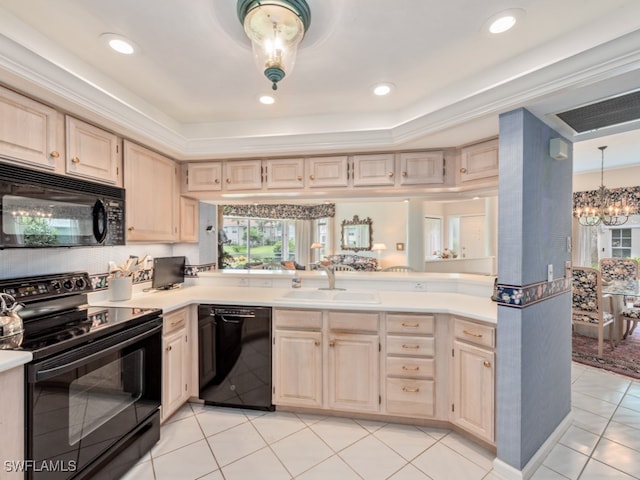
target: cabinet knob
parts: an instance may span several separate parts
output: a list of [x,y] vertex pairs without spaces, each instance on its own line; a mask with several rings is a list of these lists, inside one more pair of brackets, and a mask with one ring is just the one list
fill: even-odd
[[387,173],[387,174],[389,178],[392,178],[394,175],[394,173],[390,171]]
[[467,169],[463,167],[461,168],[460,169],[460,173],[467,173]]
[[401,177],[407,177],[408,175],[406,171],[403,171],[401,175],[403,176]]
[[80,159],[76,156],[74,156],[71,160],[71,161],[73,164],[77,164],[80,163]]
[[311,175],[309,176],[310,180],[315,180],[315,176],[313,175]]
[[50,154],[51,157],[54,158],[59,158],[60,155],[58,151],[52,151]]
[[220,182],[220,181],[217,177],[214,181],[215,184],[219,184]]
[[172,350],[172,346],[168,346],[166,349],[167,351],[171,351]]
[[316,346],[320,346],[320,342],[319,341],[315,341],[314,344]]
[[335,341],[330,341],[329,346],[330,347],[335,347]]
[[298,181],[302,181],[302,176],[298,176],[297,179]]
[[232,183],[231,182],[231,181],[228,177],[226,180],[227,185],[228,184]]
[[129,231],[134,231],[134,226],[131,226],[126,229]]
[[486,359],[483,363],[484,366],[488,368],[491,367],[491,362],[487,360]]

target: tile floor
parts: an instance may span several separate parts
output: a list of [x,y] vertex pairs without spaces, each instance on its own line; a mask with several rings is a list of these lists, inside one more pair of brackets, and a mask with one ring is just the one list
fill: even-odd
[[[283,479],[316,480],[374,480],[381,479],[404,480],[448,480],[499,479],[492,471],[493,454],[449,430],[417,427],[379,422],[281,412],[266,412],[210,407],[188,403],[161,428],[161,440],[124,478],[128,480],[200,479],[207,480],[276,480]],[[573,399],[573,423],[533,476],[533,480],[600,479],[640,479],[640,382],[574,363],[572,383]]]

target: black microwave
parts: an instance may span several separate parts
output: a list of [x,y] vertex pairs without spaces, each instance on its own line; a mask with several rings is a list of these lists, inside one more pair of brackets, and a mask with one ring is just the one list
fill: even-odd
[[25,248],[100,246],[125,245],[125,189],[82,180],[61,175],[33,170],[0,162],[0,248]]

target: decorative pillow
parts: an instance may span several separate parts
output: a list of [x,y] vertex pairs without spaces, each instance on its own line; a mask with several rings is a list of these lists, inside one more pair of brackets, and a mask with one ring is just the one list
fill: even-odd
[[283,261],[281,263],[286,270],[296,270],[296,266],[294,261]]

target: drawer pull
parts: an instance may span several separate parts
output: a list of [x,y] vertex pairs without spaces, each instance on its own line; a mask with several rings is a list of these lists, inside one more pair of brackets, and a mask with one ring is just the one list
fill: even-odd
[[420,348],[419,345],[411,345],[403,344],[402,347],[404,349],[409,349],[416,350]]
[[419,388],[417,387],[403,387],[402,390],[403,392],[410,393],[417,393],[419,392]]
[[320,342],[318,341],[314,341],[314,345],[316,346],[320,346]]
[[491,367],[491,362],[487,360],[486,359],[483,363],[484,366],[488,368]]
[[474,333],[469,331],[465,329],[463,332],[464,334],[472,336],[478,338],[482,338],[483,336],[482,334]]
[[402,325],[403,327],[412,328],[417,328],[421,325],[418,323],[409,323],[403,322]]
[[402,370],[409,371],[419,371],[419,366],[409,366],[403,365],[402,368]]

